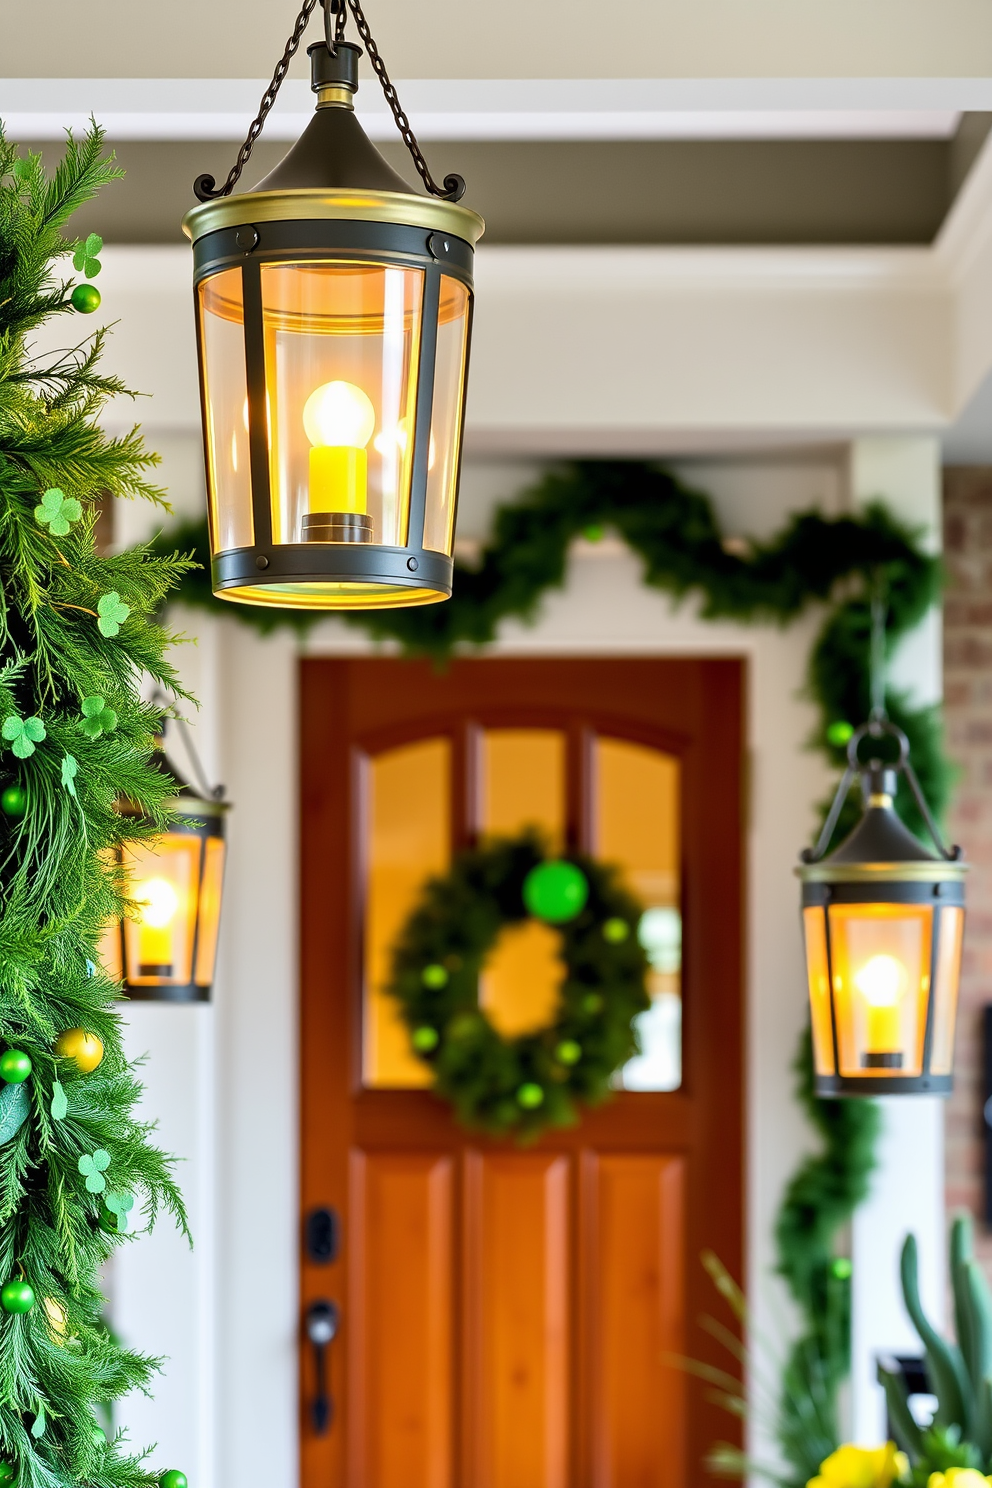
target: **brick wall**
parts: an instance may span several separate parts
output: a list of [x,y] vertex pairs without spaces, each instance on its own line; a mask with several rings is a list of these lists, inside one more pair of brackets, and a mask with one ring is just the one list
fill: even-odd
[[[992,998],[992,467],[950,467],[944,471],[944,543],[949,582],[945,600],[944,633],[944,675],[947,747],[960,773],[947,826],[951,839],[962,844],[971,867],[967,884],[968,912],[955,1063],[955,1090],[948,1107],[946,1177],[948,1210],[967,1208],[980,1217],[984,1206],[983,1145],[981,1117],[982,1009]],[[976,1225],[976,1242],[987,1267],[992,1263],[992,1235]]]

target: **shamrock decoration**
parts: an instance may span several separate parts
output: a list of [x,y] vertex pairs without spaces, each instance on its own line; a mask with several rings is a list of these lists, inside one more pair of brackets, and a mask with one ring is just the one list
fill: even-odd
[[76,797],[75,778],[78,772],[78,761],[71,755],[66,753],[61,763],[61,783],[71,796]]
[[117,727],[117,714],[107,706],[104,697],[96,695],[82,699],[81,710],[83,715],[82,730],[89,738],[95,740],[104,732],[111,732]]
[[48,525],[53,536],[63,537],[69,532],[71,524],[79,520],[82,515],[82,504],[75,498],[69,497],[59,488],[49,488],[42,495],[41,502],[34,510],[36,521],[41,525]]
[[102,635],[112,638],[118,634],[122,624],[126,621],[130,613],[130,607],[122,602],[119,593],[112,591],[100,597],[98,604],[98,627]]
[[92,1155],[84,1154],[78,1159],[78,1170],[86,1179],[85,1186],[88,1192],[95,1194],[101,1194],[106,1188],[106,1180],[104,1174],[111,1161],[110,1154],[103,1149],[97,1149]]
[[97,233],[90,233],[84,243],[79,244],[73,256],[73,267],[78,272],[83,272],[86,278],[92,279],[101,271],[101,264],[97,256],[103,248],[103,240]]
[[117,1222],[116,1227],[119,1234],[127,1231],[129,1214],[134,1207],[135,1200],[133,1195],[125,1191],[110,1191],[105,1195],[104,1202],[107,1208],[115,1217]]
[[6,718],[0,731],[4,740],[11,744],[14,755],[20,759],[27,759],[34,753],[36,744],[45,739],[46,731],[41,719],[37,717],[22,719],[16,715],[11,715]]

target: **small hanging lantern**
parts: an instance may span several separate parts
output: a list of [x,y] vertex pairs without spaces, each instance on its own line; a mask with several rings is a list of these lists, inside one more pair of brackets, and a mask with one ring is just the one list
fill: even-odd
[[[139,907],[139,917],[116,921],[107,928],[100,957],[110,979],[122,982],[129,999],[182,1002],[209,1001],[213,982],[220,922],[225,853],[225,818],[229,807],[223,798],[223,787],[198,791],[186,782],[160,749],[155,764],[181,788],[169,801],[174,817],[165,831],[154,838],[131,843],[121,856],[127,875],[129,896]],[[117,809],[130,816],[141,815],[134,803],[122,801]]]
[[[912,767],[906,735],[881,715],[855,732],[848,743],[848,764],[816,848],[802,853],[802,903],[817,1093],[822,1096],[932,1093],[947,1094],[951,1091],[954,1036],[964,925],[964,865],[959,847],[945,848]],[[906,778],[937,851],[928,852],[895,814],[893,803],[899,773]],[[859,823],[835,852],[824,857],[850,787],[859,775],[865,811]],[[880,739],[884,734],[897,740],[899,755],[895,764],[859,761],[859,747],[865,738]]]
[[[449,598],[470,335],[474,247],[485,226],[475,213],[457,204],[465,183],[452,174],[436,185],[385,70],[358,0],[324,0],[325,40],[309,47],[316,116],[280,165],[251,192],[231,196],[318,0],[307,0],[233,170],[220,188],[205,175],[193,187],[202,204],[188,213],[182,226],[192,240],[213,585],[217,597],[255,604],[326,610],[423,604]],[[342,39],[349,5],[369,59],[429,195],[416,194],[373,147],[353,113],[360,48]]]

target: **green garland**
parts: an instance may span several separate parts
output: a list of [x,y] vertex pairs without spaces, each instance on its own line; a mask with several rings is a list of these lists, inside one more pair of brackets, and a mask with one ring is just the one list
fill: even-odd
[[[149,1143],[150,1127],[134,1115],[141,1087],[122,1047],[117,988],[100,969],[98,948],[105,925],[127,911],[121,872],[107,866],[128,843],[162,828],[169,814],[167,778],[149,764],[162,714],[141,700],[143,678],[178,687],[164,656],[169,639],[155,617],[184,563],[143,550],[100,556],[93,541],[99,501],[104,495],[162,499],[144,475],[156,458],[144,451],[137,432],[110,439],[95,416],[124,386],[98,371],[102,331],[72,351],[34,358],[28,346],[33,332],[52,317],[64,318],[70,344],[80,341],[75,307],[94,308],[95,289],[56,277],[68,254],[90,278],[100,269],[94,234],[82,250],[61,234],[66,218],[114,175],[96,129],[80,143],[70,138],[58,170],[47,180],[38,155],[20,159],[0,133],[0,943],[0,1247],[0,1481],[24,1488],[137,1488],[155,1481],[167,1488],[185,1488],[186,1477],[174,1468],[159,1476],[117,1436],[108,1442],[96,1412],[133,1389],[148,1389],[157,1365],[114,1341],[101,1318],[100,1271],[143,1211],[148,1224],[163,1207],[187,1227],[170,1160]],[[114,809],[122,795],[140,804],[145,823]]]
[[[643,559],[643,583],[680,599],[697,593],[702,618],[786,624],[816,603],[827,610],[808,665],[808,692],[821,712],[810,743],[824,751],[832,766],[842,769],[852,726],[868,716],[871,594],[885,593],[887,650],[917,625],[940,594],[940,561],[922,551],[913,532],[876,503],[858,515],[829,519],[814,511],[794,516],[781,533],[767,542],[730,540],[721,532],[710,500],[651,462],[580,461],[551,470],[517,500],[497,510],[492,535],[475,567],[457,565],[453,599],[432,607],[350,613],[342,617],[378,640],[397,640],[406,652],[446,659],[458,648],[492,643],[504,619],[536,620],[544,595],[566,582],[569,546],[579,535],[594,539],[611,528]],[[806,1040],[800,1053],[800,1100],[824,1143],[822,1153],[805,1161],[787,1188],[776,1225],[779,1269],[800,1308],[803,1329],[784,1372],[782,1448],[802,1486],[810,1475],[804,1442],[836,1441],[837,1388],[848,1367],[849,1266],[833,1258],[838,1234],[867,1190],[879,1122],[872,1102],[819,1101],[811,1094]],[[181,581],[178,597],[267,632],[286,623],[304,632],[314,616],[223,604],[211,596],[206,524],[171,531],[160,540],[163,553],[187,547],[198,564]],[[942,750],[939,709],[912,707],[905,697],[887,694],[888,715],[906,732],[923,791],[939,816],[947,804],[952,772]],[[923,831],[915,803],[901,781],[896,805],[910,829]],[[854,790],[836,835],[849,831],[859,808]],[[796,1400],[819,1398],[815,1420]]]
[[[530,830],[513,839],[497,839],[458,855],[446,875],[430,880],[396,940],[388,992],[398,1000],[415,1051],[431,1066],[436,1092],[448,1100],[463,1123],[497,1136],[511,1132],[531,1138],[545,1127],[570,1125],[576,1118],[575,1103],[596,1104],[609,1095],[611,1075],[639,1050],[631,1020],[649,1006],[646,957],[634,933],[643,909],[623,887],[615,870],[579,853],[549,861],[540,838]],[[479,1006],[479,975],[503,927],[523,923],[531,915],[558,926],[565,974],[554,1023],[511,1039],[502,1035]],[[574,900],[555,905],[553,873],[568,873],[567,864],[574,871],[564,882],[578,886]]]

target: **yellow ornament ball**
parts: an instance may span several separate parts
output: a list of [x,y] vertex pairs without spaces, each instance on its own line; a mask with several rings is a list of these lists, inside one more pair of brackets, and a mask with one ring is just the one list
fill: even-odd
[[100,1065],[104,1056],[104,1048],[101,1040],[94,1034],[82,1028],[72,1028],[62,1033],[56,1042],[55,1051],[58,1055],[73,1060],[81,1073],[90,1073]]

